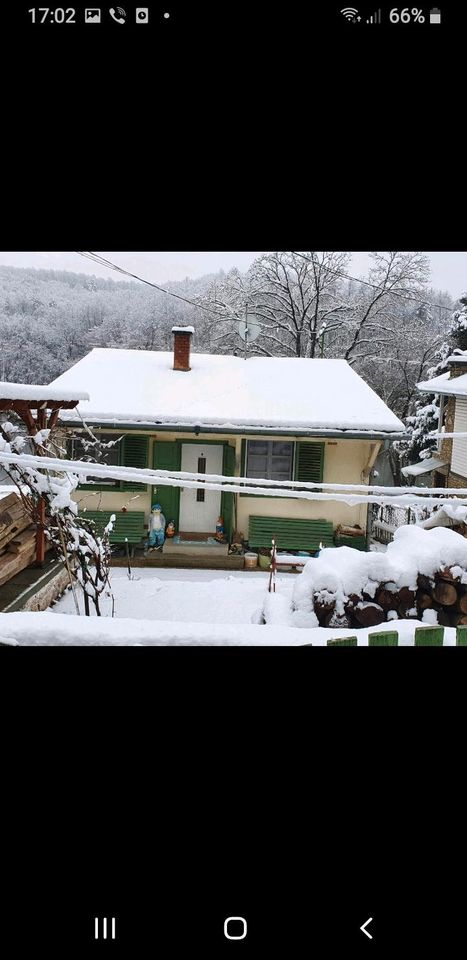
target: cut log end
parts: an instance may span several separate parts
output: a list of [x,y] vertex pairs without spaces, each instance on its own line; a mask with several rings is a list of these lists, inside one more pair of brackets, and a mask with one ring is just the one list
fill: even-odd
[[356,607],[354,613],[355,617],[361,626],[368,627],[377,625],[381,623],[385,620],[385,615],[382,607],[376,604],[369,604],[363,607]]
[[458,598],[457,591],[453,583],[450,583],[444,580],[440,580],[436,585],[433,591],[433,595],[436,601],[443,606],[451,606],[457,603]]

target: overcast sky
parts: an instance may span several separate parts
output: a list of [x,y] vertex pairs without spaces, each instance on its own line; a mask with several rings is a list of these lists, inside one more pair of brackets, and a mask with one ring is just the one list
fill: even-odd
[[[161,284],[171,280],[181,280],[187,277],[194,278],[223,269],[227,271],[235,265],[244,272],[259,253],[256,252],[99,252],[106,258],[148,280]],[[0,252],[0,264],[21,267],[33,266],[37,268],[63,270],[93,274],[97,276],[118,279],[118,273],[90,261],[73,252]],[[467,289],[467,252],[430,252],[429,255],[432,267],[432,287],[448,291],[455,300]],[[367,253],[354,253],[350,272],[358,277],[366,276],[369,262]]]

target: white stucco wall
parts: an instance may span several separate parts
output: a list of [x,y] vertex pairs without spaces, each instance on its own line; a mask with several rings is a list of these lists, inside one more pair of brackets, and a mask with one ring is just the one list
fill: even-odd
[[[304,518],[325,518],[331,520],[334,525],[358,523],[362,528],[366,528],[367,505],[351,506],[335,501],[310,501],[263,497],[248,497],[237,495],[237,528],[248,536],[248,518],[250,514],[269,516]],[[363,473],[373,452],[381,447],[381,441],[331,439],[325,441],[324,468],[323,482],[360,484],[369,480]],[[74,497],[82,508],[120,511],[125,504],[128,510],[144,510],[146,524],[149,520],[151,501],[158,488],[149,488],[145,493],[90,490],[77,490]],[[153,462],[153,449],[158,437],[163,441],[179,440],[188,442],[195,439],[192,433],[180,434],[165,432],[158,435],[147,431],[140,431],[149,435],[149,467]],[[218,434],[200,435],[196,439],[235,443],[236,453],[236,476],[241,474],[241,437],[234,440],[233,436]],[[122,431],[105,429],[106,433],[121,435]],[[304,438],[289,437],[292,441]],[[323,438],[315,438],[315,442],[320,442]],[[270,436],[270,440],[282,438]]]
[[[339,523],[351,525],[357,523],[366,530],[367,505],[349,506],[341,502],[333,501],[309,501],[278,498],[263,498],[238,496],[237,501],[238,516],[237,527],[247,536],[249,514],[256,515],[313,519],[329,519],[336,527]],[[325,442],[323,482],[330,482],[359,484],[369,481],[361,476],[376,442],[353,440],[330,440]],[[321,438],[316,438],[317,443]]]

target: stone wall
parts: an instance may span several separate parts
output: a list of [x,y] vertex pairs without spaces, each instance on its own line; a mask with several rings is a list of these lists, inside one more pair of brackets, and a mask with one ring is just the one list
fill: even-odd
[[[451,396],[445,399],[445,413],[444,422],[446,432],[450,433],[454,431],[455,405],[455,397]],[[440,455],[441,459],[446,459],[450,465],[451,462],[453,441],[451,437],[447,439],[443,439],[441,443]]]
[[57,599],[65,591],[69,584],[69,578],[66,568],[61,567],[57,572],[54,577],[47,582],[34,596],[28,598],[22,608],[25,611],[43,611],[49,608],[52,601]]

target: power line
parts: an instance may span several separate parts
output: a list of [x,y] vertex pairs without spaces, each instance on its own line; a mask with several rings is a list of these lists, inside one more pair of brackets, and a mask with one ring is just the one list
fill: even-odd
[[[224,320],[233,319],[238,320],[242,318],[234,316],[230,318],[212,308],[168,290],[117,265],[96,253],[77,251],[78,254],[102,266],[106,266],[111,269],[148,285],[167,295],[171,296],[192,306]],[[390,290],[388,293],[403,300],[417,303],[423,306],[437,307],[450,313],[453,308],[428,300],[409,296]],[[325,270],[335,276],[368,286],[380,292],[385,292],[381,287],[366,280],[349,275],[326,266]],[[314,258],[292,250],[293,254],[301,257],[306,261],[321,266]],[[268,325],[263,325],[268,329]]]
[[[278,494],[277,487],[268,487],[258,488],[256,479],[253,486],[241,485],[235,477],[218,476],[218,482],[199,480],[188,480],[177,471],[170,476],[161,476],[159,471],[138,468],[122,467],[27,454],[0,453],[0,465],[4,464],[6,468],[29,468],[74,474],[85,477],[113,478],[133,482],[140,482],[159,486],[182,487],[196,489],[200,488],[233,493],[244,493],[276,498]],[[319,501],[338,501],[353,506],[363,503],[390,504],[398,506],[412,506],[416,504],[427,506],[459,505],[467,507],[467,499],[461,499],[462,489],[456,491],[457,496],[446,498],[414,495],[409,492],[390,496],[373,494],[363,495],[350,492],[334,493],[281,489],[281,497],[300,500]],[[430,488],[426,488],[426,493],[431,493]],[[451,488],[442,488],[444,493]],[[410,487],[402,489],[410,491]]]
[[[83,257],[104,266],[106,266],[122,274],[144,283],[167,295],[171,296],[188,304],[197,308],[225,319],[229,319],[217,311],[200,303],[191,300],[166,289],[131,272],[98,255],[91,252],[86,252],[76,251]],[[233,319],[242,319],[234,317]]]
[[[428,306],[437,307],[452,313],[452,308],[441,304],[435,303],[426,299],[423,300],[419,298],[407,296],[390,290],[386,291],[379,286],[368,281],[348,275],[340,271],[333,270],[333,268],[325,267],[326,271],[341,278],[353,281],[360,284],[363,284],[381,292],[387,292],[404,300],[418,303],[424,306]],[[293,251],[294,255],[299,256],[303,259],[316,265],[321,266],[315,259],[299,252]]]

